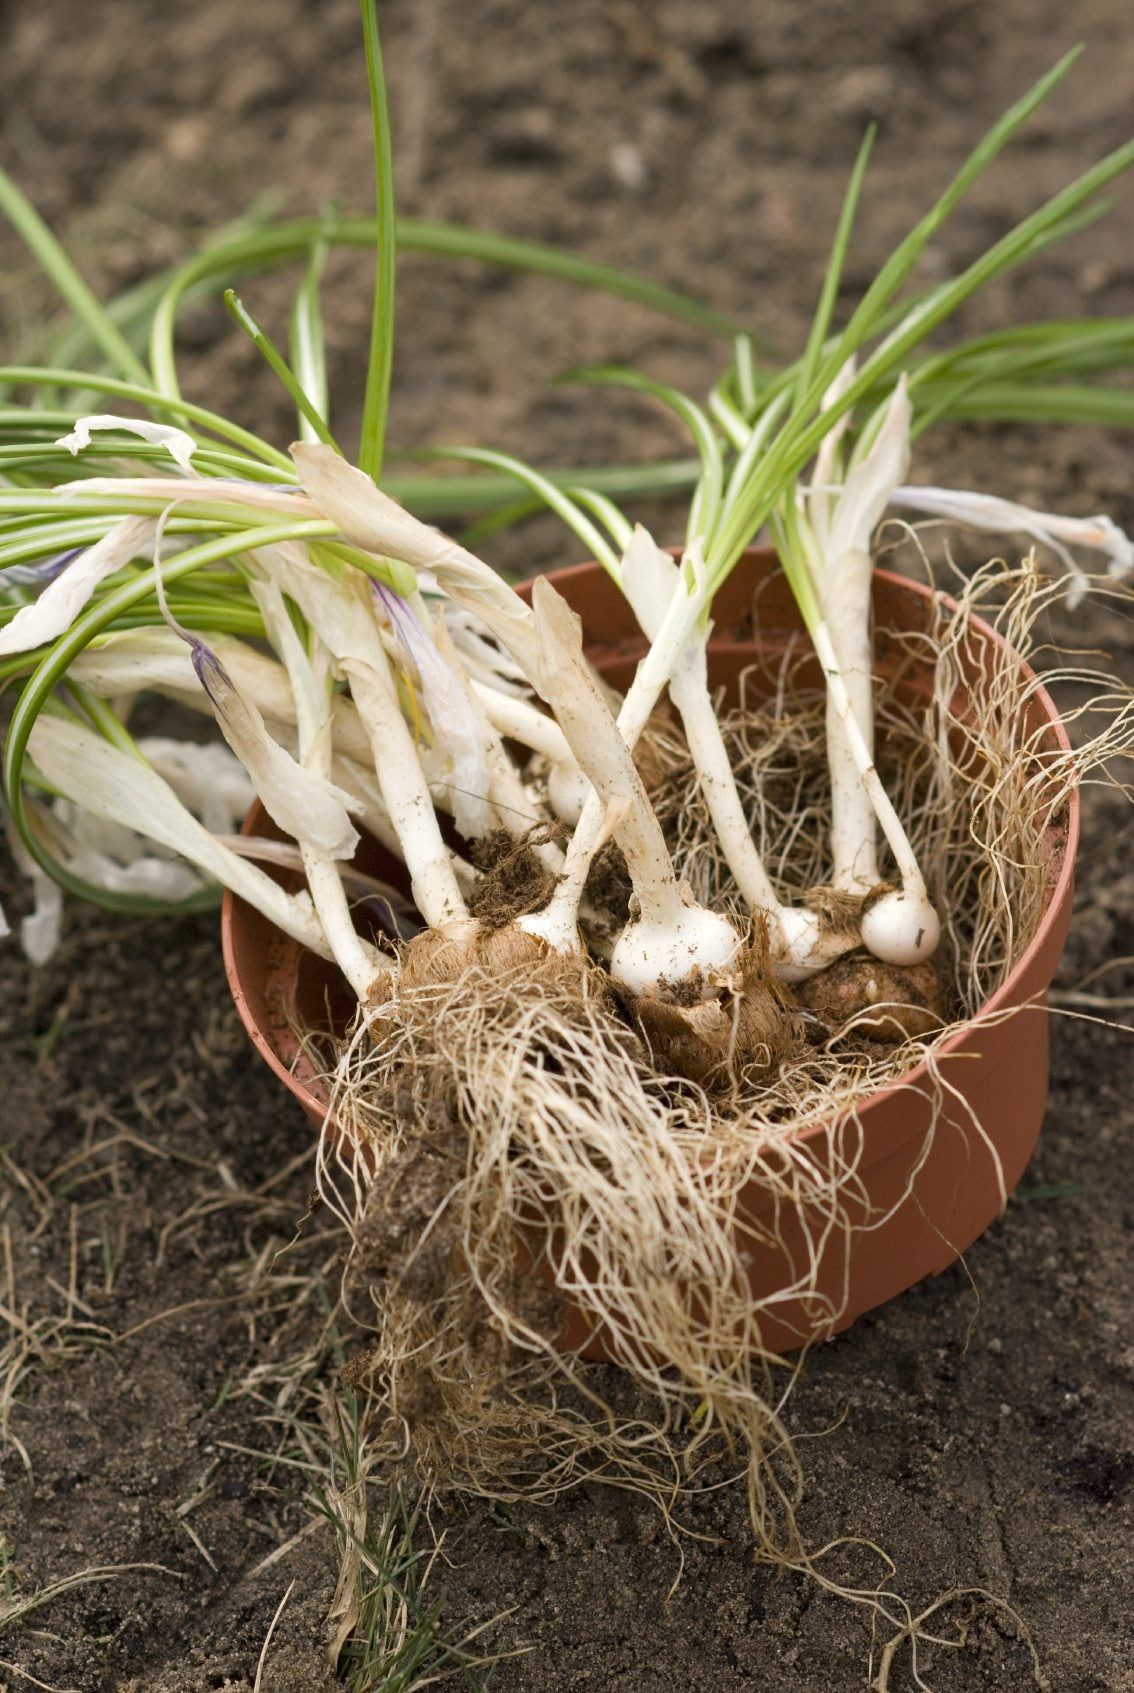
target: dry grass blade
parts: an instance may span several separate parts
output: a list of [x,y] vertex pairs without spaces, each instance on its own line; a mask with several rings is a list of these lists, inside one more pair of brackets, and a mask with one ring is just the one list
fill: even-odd
[[286,1589],[274,1614],[265,1637],[258,1660],[253,1686],[253,1693],[260,1693],[263,1673],[274,1632],[293,1591],[295,1584],[294,1579]]
[[0,1660],[0,1670],[15,1676],[46,1693],[80,1693],[80,1689],[70,1688],[64,1688],[42,1681],[25,1668],[17,1664],[4,1660]]
[[19,1598],[10,1595],[0,1600],[0,1633],[4,1632],[65,1593],[87,1585],[119,1579],[128,1574],[153,1573],[179,1580],[183,1579],[179,1572],[156,1563],[131,1563],[119,1565],[93,1566],[48,1584],[29,1595]]

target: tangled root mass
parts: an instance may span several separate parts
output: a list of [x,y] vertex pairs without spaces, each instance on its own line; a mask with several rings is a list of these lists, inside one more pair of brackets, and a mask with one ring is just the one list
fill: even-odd
[[[840,1163],[837,1133],[867,1096],[926,1060],[959,1022],[976,1014],[1037,929],[1050,876],[1046,829],[1083,773],[1134,743],[1134,710],[1112,690],[1108,729],[1074,754],[1026,728],[1029,683],[1009,654],[994,655],[971,681],[969,613],[1001,595],[997,621],[1019,653],[1050,594],[1028,565],[1009,577],[1001,565],[973,579],[958,613],[942,613],[932,637],[910,637],[911,659],[932,655],[931,689],[914,697],[891,683],[879,687],[879,766],[910,832],[947,930],[936,966],[900,972],[853,954],[802,991],[802,1006],[769,984],[759,936],[746,951],[736,991],[697,1008],[641,999],[629,1013],[599,964],[550,955],[500,926],[458,957],[429,935],[408,946],[396,990],[367,1014],[332,1066],[334,1136],[325,1137],[320,1184],[354,1230],[351,1307],[375,1338],[355,1368],[382,1392],[390,1451],[409,1452],[423,1477],[507,1497],[521,1490],[544,1498],[592,1473],[652,1491],[665,1508],[719,1439],[745,1458],[757,1543],[771,1556],[806,1563],[794,1522],[800,1473],[780,1418],[784,1367],[761,1340],[770,1302],[750,1286],[741,1194],[755,1182],[768,1191],[770,1218],[801,1203],[845,1232],[853,1171]],[[786,899],[798,901],[826,879],[827,798],[823,700],[785,670],[751,675],[724,727],[755,837]],[[702,903],[739,914],[739,903],[677,739],[651,786],[678,868]],[[648,1392],[654,1411],[627,1420],[597,1399],[577,1347],[594,1337]],[[821,1172],[801,1129],[829,1137]],[[795,1295],[814,1294],[814,1265],[802,1265]],[[970,699],[962,720],[952,711],[963,672]],[[729,1065],[738,1043],[762,1061]]]

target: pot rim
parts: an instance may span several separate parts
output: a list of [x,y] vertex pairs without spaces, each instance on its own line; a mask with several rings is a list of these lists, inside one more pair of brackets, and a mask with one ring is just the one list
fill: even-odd
[[[1016,990],[1045,946],[1050,931],[1060,920],[1070,896],[1080,835],[1080,800],[1077,788],[1071,789],[1066,803],[1066,831],[1058,872],[1046,893],[1043,913],[1032,937],[1001,983],[973,1014],[932,1050],[932,1063],[962,1051],[973,1030],[1005,1009],[1016,1011],[1041,1003],[1045,989],[1017,1002]],[[262,1058],[309,1113],[326,1117],[328,1106],[283,1061],[252,1012],[241,985],[232,940],[235,895],[226,888],[221,905],[222,954],[228,984],[244,1028]],[[970,623],[984,638],[1013,659],[1023,677],[1037,684],[1031,696],[1037,702],[1061,751],[1070,752],[1071,743],[1051,697],[1032,666],[1014,650],[1004,636],[977,614],[970,613]],[[916,1088],[929,1077],[930,1060],[924,1059],[893,1082],[866,1095],[860,1102],[799,1129],[795,1138],[803,1142],[826,1133],[830,1124],[852,1112],[861,1123],[868,1113],[899,1092]],[[938,588],[877,568],[874,576],[933,605],[955,611],[959,609],[953,597]],[[598,568],[593,561],[557,570],[554,575],[560,583],[576,582]],[[773,548],[749,548],[749,556],[767,561],[775,557]]]

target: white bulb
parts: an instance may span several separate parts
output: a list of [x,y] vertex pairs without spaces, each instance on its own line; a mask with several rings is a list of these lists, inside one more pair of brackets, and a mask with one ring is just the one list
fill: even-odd
[[785,906],[780,908],[773,919],[773,963],[776,975],[782,980],[793,982],[803,980],[812,975],[829,960],[820,953],[821,922],[818,914],[805,908]]
[[544,909],[519,917],[516,922],[517,929],[542,942],[554,952],[567,955],[581,953],[583,948],[573,909],[564,909],[560,902],[553,899]]
[[869,907],[862,919],[861,932],[863,944],[880,960],[898,966],[911,966],[932,956],[940,939],[940,922],[933,907],[924,895],[911,895],[903,891],[896,891],[882,896]]
[[548,799],[555,814],[561,821],[572,827],[578,823],[591,784],[577,764],[565,761],[551,765],[548,775],[547,786]]
[[678,918],[661,924],[640,919],[629,922],[614,946],[609,967],[613,978],[634,994],[682,985],[700,971],[705,997],[713,991],[708,976],[728,969],[735,959],[740,943],[736,932],[726,918],[698,906],[683,907]]

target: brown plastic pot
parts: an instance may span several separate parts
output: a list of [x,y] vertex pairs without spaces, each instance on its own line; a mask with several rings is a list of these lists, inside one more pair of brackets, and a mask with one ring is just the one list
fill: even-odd
[[[1079,822],[1076,797],[1044,826],[1049,869],[1043,916],[1035,936],[977,1018],[944,1042],[936,1057],[937,1088],[923,1065],[861,1103],[854,1117],[814,1127],[803,1134],[819,1177],[834,1157],[856,1171],[842,1194],[848,1229],[803,1205],[774,1217],[768,1192],[754,1182],[739,1201],[759,1245],[748,1244],[748,1269],[755,1298],[773,1301],[761,1330],[764,1346],[784,1350],[838,1332],[855,1318],[952,1263],[994,1220],[1028,1164],[1042,1124],[1048,1089],[1048,1017],[1045,998],[1065,943],[1070,917]],[[334,969],[279,933],[255,910],[226,893],[222,913],[223,958],[236,1007],[256,1048],[318,1127],[325,1121],[327,1099],[294,1034],[297,1027],[349,1019],[352,998]],[[794,601],[769,549],[752,549],[714,602],[709,674],[714,685],[732,690],[754,657],[809,651]],[[614,686],[626,687],[645,646],[625,600],[599,566],[592,564],[557,572],[552,579],[583,619],[589,658]],[[874,583],[877,669],[909,697],[926,694],[926,681],[889,633],[929,630],[942,595],[879,570]],[[1035,686],[1027,694],[1026,727],[1043,751],[1066,750],[1066,738],[1047,692]],[[970,679],[1004,641],[988,625],[973,617],[964,657]],[[602,1357],[602,1338],[576,1310],[565,1321],[563,1347]],[[369,872],[406,888],[405,870],[369,839],[359,858]],[[245,832],[277,833],[258,806],[245,821]],[[951,708],[958,719],[967,710],[963,684]],[[758,631],[752,632],[753,594],[758,587]],[[1033,673],[1017,659],[1023,679]]]

